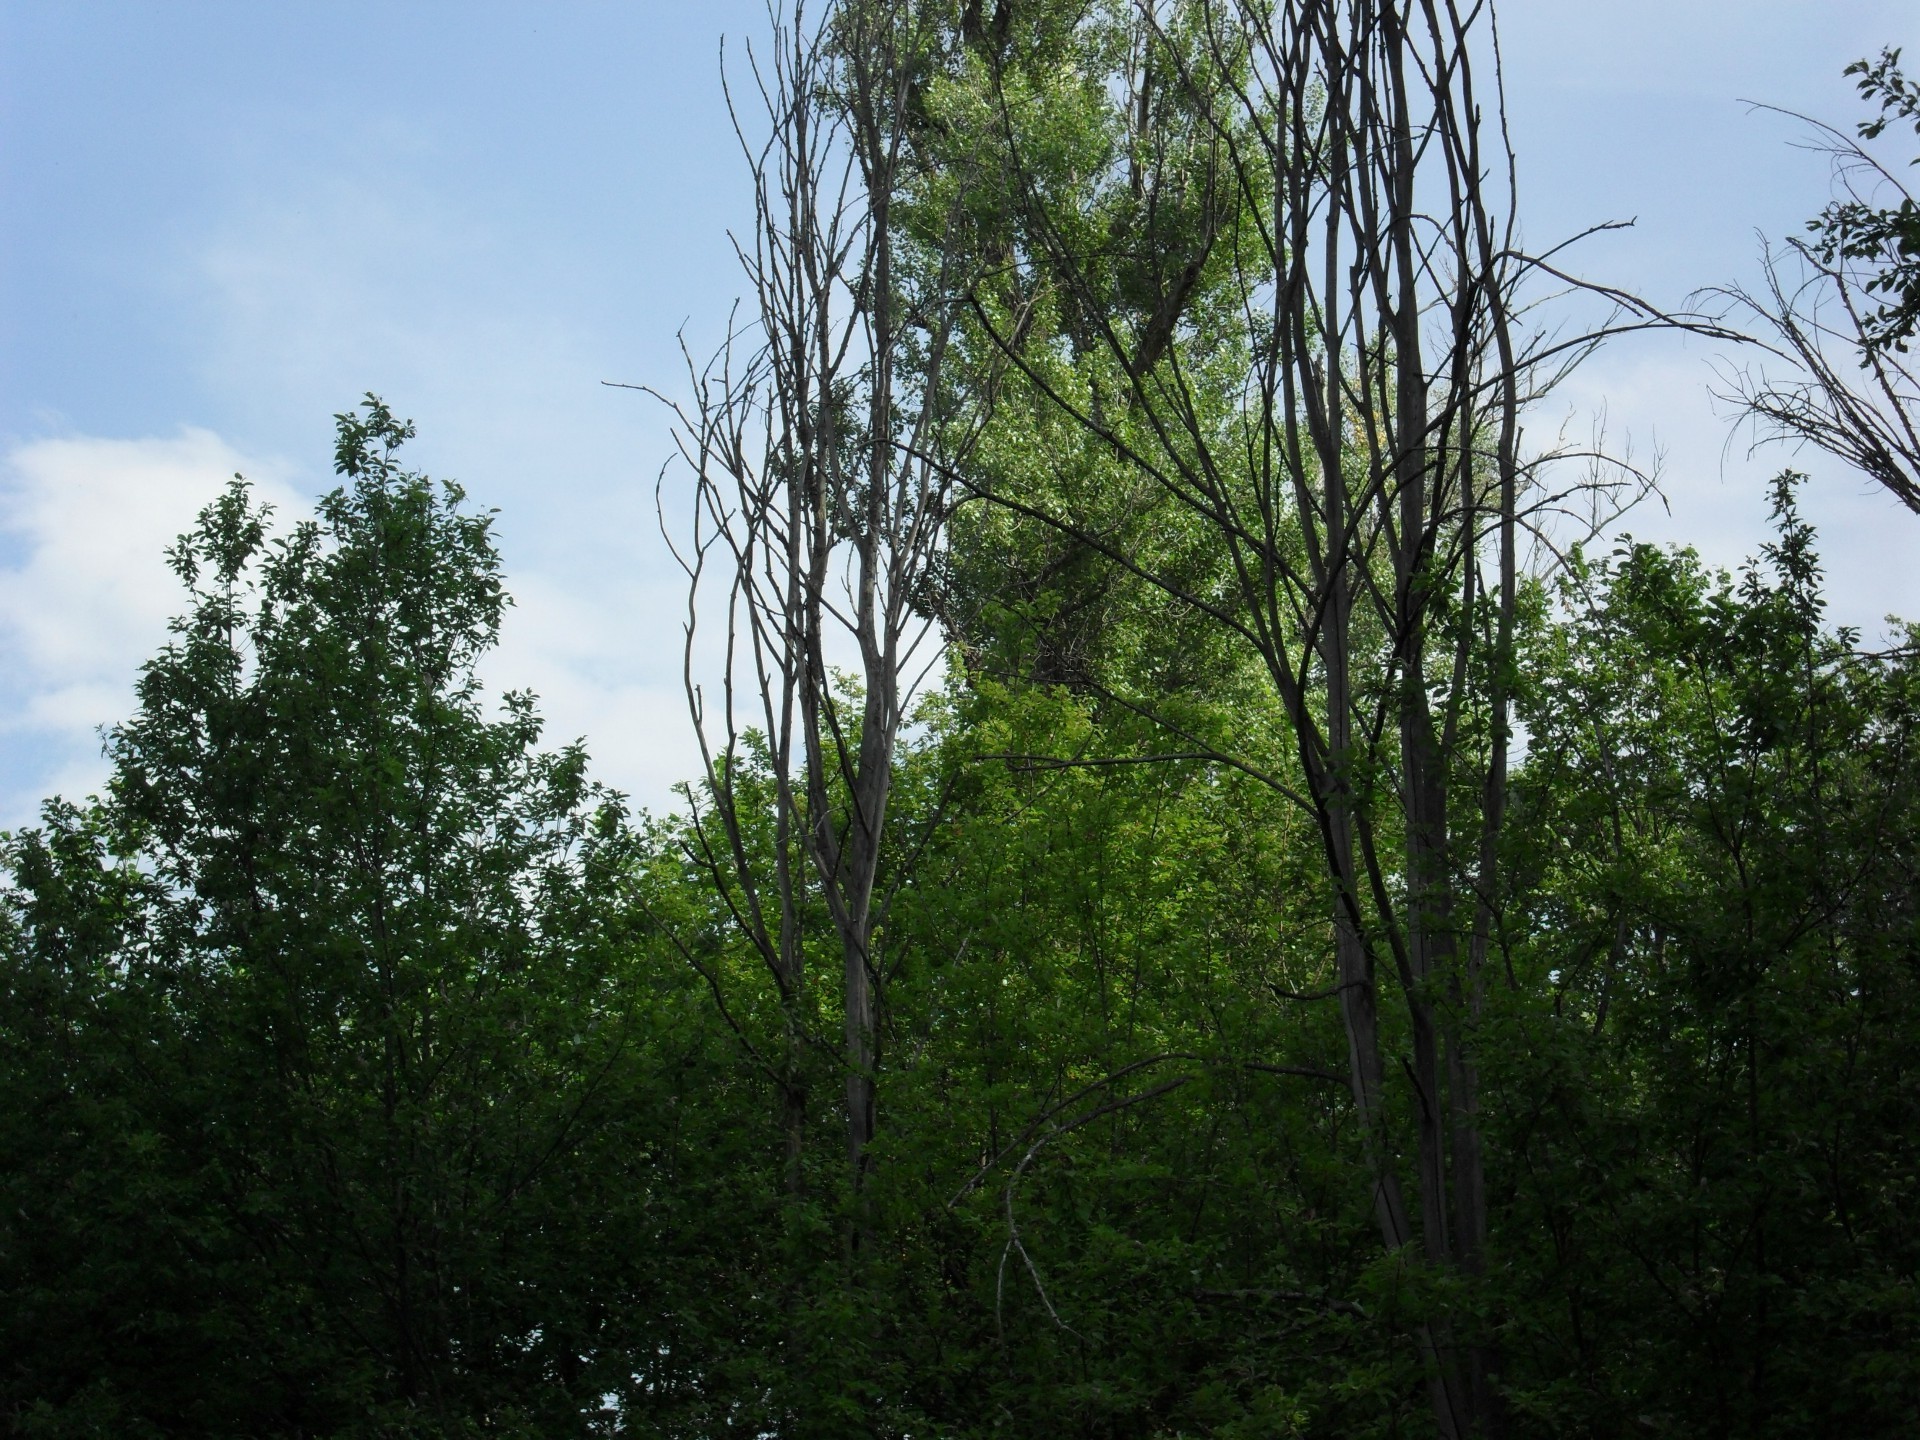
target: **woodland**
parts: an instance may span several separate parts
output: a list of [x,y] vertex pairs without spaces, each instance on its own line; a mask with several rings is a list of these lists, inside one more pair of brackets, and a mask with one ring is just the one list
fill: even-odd
[[1765,282],[1669,312],[1582,276],[1577,248],[1527,243],[1491,8],[1419,0],[825,0],[784,11],[727,76],[754,203],[729,345],[627,402],[668,407],[678,440],[658,493],[687,608],[632,620],[681,645],[699,766],[661,814],[595,784],[584,746],[544,743],[535,696],[488,694],[476,676],[510,602],[487,508],[405,464],[412,427],[375,396],[338,417],[337,489],[284,525],[238,480],[170,550],[180,613],[106,744],[110,783],[0,840],[0,1419],[15,1436],[1221,1437],[1897,1436],[1920,1417],[1920,632],[1873,649],[1826,617],[1819,550],[1791,468],[1772,482],[1773,540],[1734,573],[1627,535],[1659,476],[1554,431],[1553,387],[1616,335],[1709,334],[1729,346],[1723,396],[1755,434],[1830,455],[1902,501],[1920,542],[1920,209],[1905,188],[1920,104],[1894,50],[1852,67],[1862,117],[1812,131],[1834,158],[1835,199],[1765,257]]

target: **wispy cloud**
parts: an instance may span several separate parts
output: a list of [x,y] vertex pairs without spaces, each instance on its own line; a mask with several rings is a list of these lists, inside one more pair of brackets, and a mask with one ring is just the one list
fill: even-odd
[[253,193],[190,236],[179,271],[202,329],[194,347],[209,389],[236,399],[237,422],[267,434],[307,433],[300,448],[320,445],[327,416],[371,388],[419,426],[407,463],[466,486],[474,504],[502,511],[496,527],[516,603],[485,674],[495,687],[533,689],[556,742],[585,737],[597,776],[657,809],[694,762],[680,687],[680,575],[658,538],[653,479],[670,446],[662,406],[601,384],[604,379],[671,379],[679,363],[668,332],[640,341],[622,330],[619,309],[582,304],[588,280],[562,238],[543,232],[552,219],[474,207],[424,176],[303,171]]
[[[165,643],[168,620],[181,610],[182,590],[163,553],[237,472],[246,474],[283,523],[310,509],[287,479],[288,465],[251,457],[206,429],[186,429],[171,438],[64,437],[19,444],[0,458],[0,530],[11,558],[0,566],[0,659],[9,680],[0,696],[0,729],[8,739],[8,760],[0,781],[0,826],[27,822],[47,795],[95,792],[106,777],[99,734],[131,713],[137,669]],[[586,738],[597,776],[655,809],[670,803],[671,785],[689,774],[694,761],[679,682],[678,630],[667,613],[673,598],[633,567],[587,565],[563,575],[531,569],[510,578],[516,602],[484,675],[494,690],[529,689],[538,693],[553,743]]]
[[504,622],[501,646],[483,667],[483,675],[495,690],[531,690],[538,696],[548,738],[556,744],[585,739],[594,775],[656,813],[672,805],[671,787],[693,775],[698,763],[680,678],[681,632],[664,589],[632,574],[563,576],[531,571],[509,581],[516,603]]
[[0,823],[15,823],[31,814],[44,793],[85,791],[104,778],[97,732],[129,714],[136,669],[165,641],[167,621],[180,607],[181,591],[163,552],[238,471],[254,481],[258,495],[286,514],[303,508],[282,479],[283,465],[244,455],[208,430],[185,429],[171,438],[54,437],[17,445],[0,460],[0,529],[6,534],[11,561],[0,568],[0,652],[9,673],[0,719],[16,754],[23,749],[37,757],[32,767],[8,766],[6,793],[0,795]]

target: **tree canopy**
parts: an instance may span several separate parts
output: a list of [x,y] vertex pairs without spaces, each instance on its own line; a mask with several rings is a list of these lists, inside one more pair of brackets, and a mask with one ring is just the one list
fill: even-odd
[[[510,602],[488,512],[401,461],[413,429],[375,396],[337,418],[336,487],[308,520],[280,525],[238,476],[169,552],[181,611],[106,743],[109,783],[0,840],[0,1418],[19,1436],[1246,1437],[1906,1435],[1920,1389],[1920,632],[1878,651],[1827,618],[1819,547],[1792,471],[1773,483],[1773,540],[1735,574],[1611,524],[1640,477],[1526,449],[1519,423],[1573,362],[1619,330],[1672,323],[1634,301],[1581,335],[1536,316],[1552,266],[1520,247],[1482,12],[1360,3],[838,3],[781,24],[764,79],[755,239],[742,247],[758,322],[680,395],[662,508],[688,574],[687,699],[704,762],[661,815],[593,783],[583,744],[546,746],[533,695],[489,696],[478,676]],[[1905,252],[1883,235],[1869,355],[1899,352]],[[1890,119],[1913,118],[1896,52],[1860,73]],[[1807,254],[1867,245],[1866,217],[1829,209]]]

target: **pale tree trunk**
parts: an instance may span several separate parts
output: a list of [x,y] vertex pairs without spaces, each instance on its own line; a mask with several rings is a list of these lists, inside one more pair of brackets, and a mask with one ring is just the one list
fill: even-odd
[[[725,897],[738,934],[760,955],[786,1020],[786,1058],[769,1064],[781,1091],[790,1189],[804,1187],[809,1080],[816,1054],[843,1071],[850,1251],[861,1247],[861,1196],[876,1131],[886,969],[882,947],[889,894],[888,813],[901,728],[939,647],[930,619],[915,608],[942,556],[952,467],[978,427],[934,422],[955,288],[944,273],[900,275],[891,207],[912,162],[903,128],[914,58],[935,35],[909,8],[877,0],[826,0],[815,19],[801,5],[776,14],[772,51],[751,66],[767,111],[764,139],[734,114],[757,187],[753,241],[738,247],[752,294],[746,333],[706,367],[689,365],[692,398],[673,401],[680,455],[693,480],[692,525],[667,528],[690,581],[685,673],[689,707],[705,761],[688,848]],[[841,953],[840,1040],[825,1043],[805,974],[807,934],[823,920]],[[741,794],[749,728],[765,736],[770,801]],[[697,645],[702,617],[717,618],[724,654],[709,658]],[[751,843],[756,825],[772,824],[772,855]],[[851,660],[857,696],[835,677]],[[910,310],[916,329],[908,347],[902,318]],[[708,975],[718,1003],[728,1009],[723,987]]]

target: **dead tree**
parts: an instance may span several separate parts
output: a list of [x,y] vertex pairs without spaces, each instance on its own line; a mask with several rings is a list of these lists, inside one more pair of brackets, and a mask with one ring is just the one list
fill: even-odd
[[[749,65],[767,125],[763,141],[733,112],[754,177],[755,230],[736,245],[750,290],[744,323],[711,365],[689,365],[693,396],[673,404],[680,464],[662,473],[662,523],[689,578],[683,680],[704,767],[686,830],[689,855],[709,877],[771,983],[785,1027],[785,1054],[765,1060],[782,1093],[790,1187],[803,1186],[809,1056],[836,1052],[842,1070],[849,1185],[857,1197],[875,1129],[884,985],[888,813],[897,747],[919,684],[938,661],[938,642],[925,601],[943,544],[954,430],[941,387],[951,316],[948,276],[923,254],[904,254],[891,211],[908,169],[909,57],[925,37],[887,5],[841,0],[811,18],[802,3],[777,16],[771,48]],[[840,1043],[822,1045],[809,965],[828,936],[839,957]],[[691,523],[669,519],[666,494],[691,477]],[[725,976],[707,975],[725,1009]]]
[[1881,116],[1858,126],[1859,139],[1803,115],[1790,116],[1812,129],[1811,147],[1829,157],[1836,197],[1806,235],[1762,250],[1763,286],[1758,293],[1735,285],[1709,292],[1727,302],[1733,317],[1759,326],[1750,342],[1760,358],[1723,368],[1721,397],[1754,423],[1762,439],[1814,445],[1869,477],[1909,509],[1920,514],[1920,376],[1908,347],[1920,309],[1920,203],[1892,169],[1861,143],[1879,136],[1891,116],[1920,127],[1920,88],[1903,80],[1896,52],[1888,52],[1876,66],[1853,64],[1863,96],[1881,101]]

